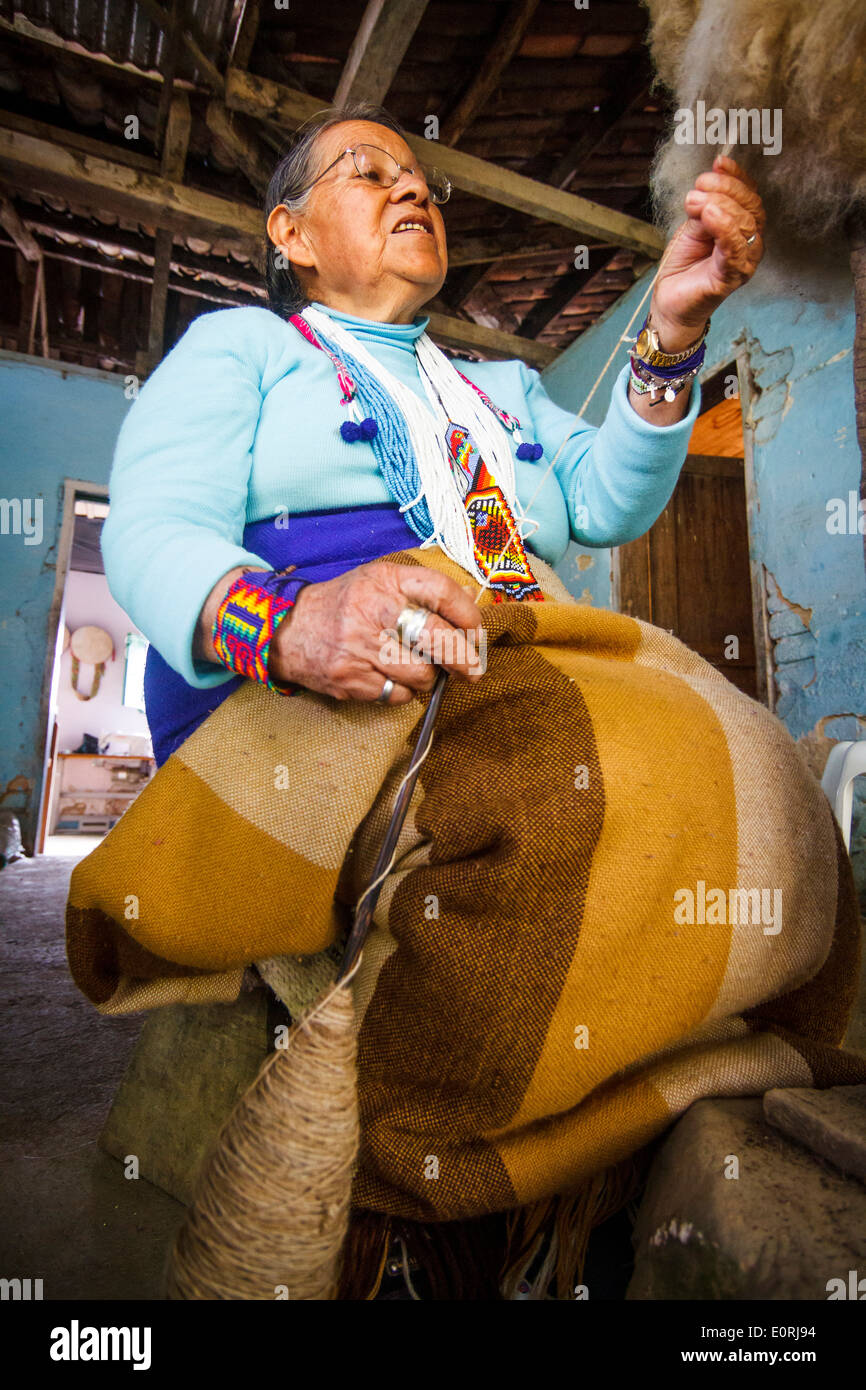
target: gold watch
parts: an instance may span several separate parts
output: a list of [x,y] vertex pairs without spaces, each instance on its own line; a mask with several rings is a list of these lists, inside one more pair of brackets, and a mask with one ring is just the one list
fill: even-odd
[[649,325],[649,319],[637,338],[634,349],[635,355],[648,365],[666,368],[675,366],[684,361],[695,353],[705,338],[711,324],[709,318],[700,336],[694,343],[681,352],[674,354],[666,353],[661,349],[657,331]]

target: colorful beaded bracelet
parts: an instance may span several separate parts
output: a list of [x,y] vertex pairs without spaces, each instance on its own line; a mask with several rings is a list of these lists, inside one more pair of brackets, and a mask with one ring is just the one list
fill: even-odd
[[656,397],[660,391],[664,400],[671,401],[698,375],[704,360],[706,348],[705,343],[688,359],[683,361],[678,367],[665,369],[649,366],[632,351],[629,355],[631,368],[630,379],[633,389],[640,395],[649,394],[652,398],[651,404],[658,404]]
[[650,395],[650,406],[660,404],[662,400],[672,402],[683,388],[684,382],[668,384],[661,396],[659,396],[660,386],[644,384],[638,376],[632,371],[630,378],[631,386],[639,396]]
[[694,377],[693,373],[685,378],[666,383],[654,382],[646,382],[632,369],[630,376],[630,382],[632,387],[639,396],[648,395],[651,397],[650,405],[660,404],[662,399],[671,403],[686,386],[690,387]]
[[287,578],[288,571],[296,567],[291,566],[282,571],[246,571],[235,580],[221,602],[212,630],[212,643],[219,660],[231,671],[258,681],[281,695],[296,694],[301,687],[291,684],[282,687],[271,680],[268,671],[270,645],[280,621],[294,604],[299,591],[309,581]]

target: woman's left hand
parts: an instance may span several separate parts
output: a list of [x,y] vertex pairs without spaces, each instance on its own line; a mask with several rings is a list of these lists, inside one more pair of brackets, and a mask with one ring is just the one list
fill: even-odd
[[730,294],[750,280],[763,255],[763,235],[766,219],[763,204],[754,181],[730,157],[718,155],[711,170],[698,176],[684,203],[688,218],[675,232],[662,257],[651,300],[650,323],[657,331],[662,350],[673,353],[683,350],[700,337],[707,319]]

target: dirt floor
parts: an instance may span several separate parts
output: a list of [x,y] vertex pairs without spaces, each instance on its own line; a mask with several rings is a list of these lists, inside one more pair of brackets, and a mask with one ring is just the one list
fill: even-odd
[[20,858],[0,872],[0,922],[2,926],[2,958],[0,962],[0,1073],[3,1090],[3,1117],[0,1135],[0,1277],[42,1279],[45,1300],[124,1299],[160,1299],[166,1256],[185,1208],[145,1180],[126,1180],[121,1163],[98,1150],[96,1142],[144,1017],[102,1018],[76,988],[68,972],[64,943],[64,907],[75,857]]

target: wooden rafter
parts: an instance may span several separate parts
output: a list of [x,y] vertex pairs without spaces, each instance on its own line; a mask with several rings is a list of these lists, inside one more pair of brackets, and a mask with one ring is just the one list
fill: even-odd
[[484,62],[474,80],[440,130],[440,142],[453,146],[487,103],[495,90],[506,67],[518,49],[538,7],[539,0],[513,0],[505,19],[490,48]]
[[[665,244],[662,235],[641,219],[594,202],[612,181],[602,172],[581,198],[581,166],[613,124],[645,97],[639,84],[620,80],[641,71],[634,55],[613,62],[619,77],[593,55],[582,58],[582,103],[601,102],[545,183],[491,162],[502,157],[494,141],[489,160],[467,155],[453,145],[490,103],[513,56],[527,43],[520,74],[538,57],[556,59],[560,50],[544,51],[559,34],[551,5],[539,7],[539,0],[510,0],[479,71],[444,121],[440,142],[409,136],[412,151],[443,169],[466,198],[457,200],[449,260],[455,274],[431,310],[431,332],[443,345],[479,351],[489,356],[518,356],[540,367],[556,357],[556,349],[532,340],[567,308],[554,336],[563,340],[594,316],[616,291],[613,281],[594,297],[585,290],[592,271],[565,274],[550,286],[549,277],[571,263],[573,242],[589,242],[593,269],[625,246],[644,264],[656,262]],[[150,265],[115,259],[114,266],[100,265],[98,228],[87,249],[42,242],[40,255],[108,272],[116,290],[123,273],[152,285],[149,359],[161,355],[168,288],[202,295],[216,303],[243,302],[232,295],[258,297],[262,286],[251,270],[238,267],[234,286],[181,285],[180,268],[218,275],[227,262],[193,254],[172,239],[186,235],[230,244],[261,266],[261,212],[250,196],[220,197],[185,185],[183,169],[93,138],[0,112],[0,176],[14,176],[18,188],[66,199],[86,218],[89,211],[147,223],[150,235],[136,238],[106,226],[103,245],[120,249],[121,238],[144,243],[134,251]],[[114,88],[123,80],[159,97],[151,83],[162,82],[162,115],[177,92],[197,89],[219,168],[235,162],[259,194],[264,192],[274,161],[268,143],[283,149],[287,129],[295,128],[327,102],[304,89],[306,81],[317,91],[329,91],[333,76],[320,80],[326,62],[343,61],[351,34],[328,31],[320,62],[297,69],[305,78],[273,81],[247,71],[265,5],[259,0],[234,4],[231,30],[219,47],[192,16],[197,0],[134,0],[170,40],[174,23],[174,69],[157,74],[89,52],[6,9],[0,28],[10,33],[10,50],[41,47],[65,69],[105,74],[106,112],[115,112]],[[342,74],[337,98],[384,99],[396,73],[407,78],[403,60],[428,0],[370,0]],[[461,301],[496,263],[525,257],[539,263],[528,280],[503,273],[501,327],[516,328],[516,335],[462,317]],[[618,31],[623,8],[594,1],[588,32]],[[410,52],[423,65],[442,64],[433,54],[431,29],[424,26]],[[259,69],[279,79],[283,51],[268,64],[268,30],[253,59]],[[480,229],[477,197],[496,204],[483,235],[457,236],[457,227]],[[640,141],[629,141],[614,175],[644,177],[625,163]],[[502,109],[517,110],[510,71]],[[630,89],[631,101],[606,97],[612,79],[618,92]],[[160,120],[157,125],[156,149],[166,156]],[[544,112],[570,109],[567,102],[549,102]],[[165,65],[173,48],[163,42],[161,62]],[[611,162],[606,156],[589,167],[602,170]],[[52,267],[48,284],[53,300],[56,270]],[[196,134],[197,155],[208,149]]]
[[442,292],[452,311],[460,316],[473,317],[462,308],[464,303],[486,277],[490,268],[489,263],[472,263],[455,269],[454,263],[449,260],[449,271]]
[[[536,259],[539,255],[562,253],[571,249],[573,241],[565,232],[555,233],[551,230],[540,242],[529,245],[524,231],[505,232],[488,237],[464,237],[449,246],[449,266],[454,269],[471,265],[487,265],[500,260]],[[0,129],[5,127],[69,149],[101,158],[106,158],[159,176],[160,162],[154,158],[87,136],[53,127],[46,123],[0,110]],[[229,147],[253,185],[261,192],[267,186],[273,161],[257,142],[247,143],[247,127],[243,120],[214,98],[206,107],[206,122],[212,133]]]
[[[650,224],[454,149],[410,134],[406,141],[418,156],[442,169],[457,188],[539,218],[565,226],[582,235],[613,242],[624,247],[659,258],[665,244],[663,234]],[[277,118],[294,127],[299,126],[322,105],[314,98],[269,80],[230,69],[227,76],[225,101],[229,108],[263,118]]]
[[25,225],[11,201],[7,196],[1,196],[0,201],[0,224],[6,229],[19,252],[31,263],[36,263],[41,259],[42,251],[31,232]]
[[161,157],[161,173],[164,178],[175,181],[183,181],[191,129],[191,112],[188,96],[183,92],[179,92],[174,95],[170,107]]
[[612,258],[610,249],[588,248],[586,268],[572,271],[558,278],[549,295],[537,302],[520,324],[520,334],[535,339],[552,323],[572,300]]
[[108,157],[120,164],[149,173],[159,174],[160,164],[157,159],[106,141],[55,127],[47,123],[8,111],[2,110],[0,114],[0,128],[16,131],[50,143],[58,143],[71,152],[76,151],[98,157]]
[[428,0],[369,0],[352,44],[337,87],[334,104],[340,106],[351,100],[365,100],[377,103],[382,102],[402,61],[411,40],[426,10]]
[[[173,235],[171,229],[159,228],[156,234],[147,351],[136,365],[142,375],[147,375],[158,363],[164,353],[165,319],[172,257]],[[182,183],[185,167],[191,129],[191,113],[187,93],[180,92],[173,97],[168,114],[162,153],[161,174],[167,180]]]
[[489,264],[502,260],[534,259],[544,255],[563,254],[573,248],[573,237],[566,237],[563,232],[561,240],[556,240],[551,236],[545,236],[541,241],[528,246],[525,231],[503,232],[491,237],[463,237],[453,245],[449,245],[449,267],[454,268],[473,265]]
[[630,83],[618,88],[602,106],[598,113],[592,113],[583,120],[580,136],[572,143],[551,172],[550,181],[559,188],[566,188],[585,162],[599,147],[616,124],[632,111],[639,109],[645,104],[648,95],[646,87],[641,80],[638,92],[634,95],[634,85]]
[[[191,56],[196,68],[215,91],[222,95],[224,85],[222,74],[203,49],[203,39],[194,22],[188,15],[178,15],[180,40]],[[169,36],[172,29],[172,14],[155,0],[136,0],[160,30]]]
[[[483,327],[431,309],[424,309],[430,319],[429,330],[432,337],[442,345],[459,349],[468,349],[506,358],[518,356],[523,360],[538,367],[546,366],[558,356],[556,349],[516,336]],[[70,247],[41,251],[47,259],[52,259],[151,285],[155,277],[149,269],[136,263],[102,264],[92,255],[88,256],[83,250]],[[198,285],[176,279],[169,282],[168,287],[174,292],[228,306],[241,306],[251,302],[238,292],[217,288],[205,290]],[[238,290],[245,290],[253,298],[254,286],[240,286]],[[0,239],[0,246],[14,244]],[[135,364],[140,369],[141,361]]]
[[0,169],[15,179],[19,187],[69,199],[83,205],[135,217],[153,225],[180,233],[237,242],[242,252],[257,262],[261,254],[261,214],[258,208],[203,192],[106,158],[71,151],[59,144],[0,126]]
[[259,26],[261,12],[259,0],[244,0],[244,10],[229,55],[229,65],[245,70],[249,65]]
[[[590,116],[586,122],[580,139],[573,144],[552,171],[549,182],[560,188],[568,184],[605,137],[608,131],[625,112],[634,108],[646,98],[643,87],[640,82],[641,90],[636,98],[615,94],[599,113]],[[550,294],[533,308],[520,327],[523,335],[535,338],[554,321],[596,271],[610,258],[612,247],[597,243],[591,248],[590,263],[594,269],[589,272],[577,271],[560,277]],[[645,70],[642,62],[635,71],[635,81]],[[465,296],[458,293],[457,304],[461,303]]]
[[228,110],[222,102],[214,98],[208,104],[205,115],[206,123],[214,138],[228,150],[255,189],[261,194],[267,189],[273,163],[254,131],[248,127],[243,117]]
[[546,367],[558,357],[558,350],[529,339],[482,326],[476,323],[430,312],[428,332],[439,344],[460,349],[465,348],[508,359],[518,358],[536,367]]
[[[254,252],[258,257],[260,218],[258,210],[193,190],[175,181],[149,175],[90,156],[73,155],[59,147],[18,133],[0,129],[0,168],[9,167],[20,174],[30,172],[35,187],[75,197],[80,201],[104,208],[114,205],[122,207],[167,230],[209,232],[228,239],[255,235]],[[537,366],[545,366],[557,356],[555,349],[455,318],[434,314],[430,316],[430,334],[447,346],[475,350],[502,357],[518,357]]]
[[[179,49],[182,43],[186,45],[196,63],[204,73],[212,89],[221,96],[225,86],[223,77],[203,52],[200,38],[188,18],[183,0],[173,0],[171,11],[166,11],[154,0],[140,0],[153,20],[165,32],[168,49],[164,88],[157,121],[158,139],[161,128],[160,121],[165,103],[166,94],[170,94]],[[206,122],[211,133],[231,154],[257,191],[263,192],[269,182],[271,164],[255,132],[245,126],[243,119],[228,111],[216,96],[209,104],[206,115]],[[259,18],[258,5],[249,5],[245,11],[233,50],[239,67],[245,67],[254,44]]]
[[24,307],[28,296],[30,300],[30,315],[27,336],[27,352],[32,355],[34,347],[37,319],[41,322],[41,342],[43,357],[49,357],[47,306],[45,287],[44,257],[42,250],[22,221],[10,199],[4,196],[0,200],[0,224],[8,233],[25,263],[19,278],[22,288],[22,327]]

